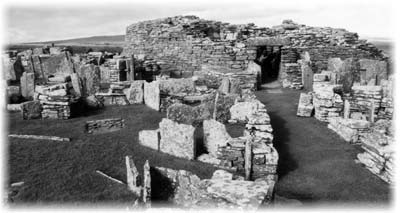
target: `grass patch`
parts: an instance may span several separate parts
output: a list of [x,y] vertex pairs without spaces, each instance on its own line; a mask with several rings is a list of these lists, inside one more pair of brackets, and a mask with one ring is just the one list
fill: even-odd
[[[53,203],[58,202],[68,203],[131,202],[132,196],[125,187],[111,182],[95,173],[95,170],[99,170],[111,176],[124,182],[126,181],[125,156],[131,154],[141,174],[142,174],[144,162],[149,159],[151,166],[160,166],[188,170],[203,178],[210,178],[215,168],[211,165],[196,161],[190,161],[172,156],[141,146],[138,142],[138,131],[146,129],[158,129],[158,124],[166,113],[157,112],[143,105],[131,105],[129,106],[120,106],[108,107],[103,110],[67,120],[22,120],[19,113],[8,113],[8,129],[10,134],[26,134],[49,135],[72,138],[72,142],[58,142],[10,138],[7,144],[8,156],[8,183],[24,181],[25,185],[21,190],[15,202]],[[125,128],[114,132],[92,135],[85,133],[85,121],[108,118],[121,117],[125,119]],[[232,135],[238,134],[244,130],[239,126],[229,128]]]

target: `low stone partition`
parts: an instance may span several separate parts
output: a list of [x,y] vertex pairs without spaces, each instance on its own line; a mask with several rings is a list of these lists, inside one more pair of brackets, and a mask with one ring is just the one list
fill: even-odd
[[357,155],[357,159],[370,171],[379,177],[386,182],[392,184],[394,181],[394,156],[395,148],[393,130],[393,125],[390,121],[384,120],[380,120],[373,124],[369,133],[363,134],[360,135],[360,140],[362,147],[365,152]]
[[370,123],[370,122],[363,120],[351,119],[347,119],[339,117],[334,117],[336,118],[330,118],[329,121],[328,128],[334,131],[338,134],[346,141],[352,143],[360,143],[359,139],[360,135],[369,131]]
[[155,130],[143,130],[139,132],[139,143],[142,145],[174,156],[192,160],[195,158],[195,148],[194,133],[195,129],[192,125],[182,124],[178,123],[164,117],[159,124],[159,129]]
[[110,132],[117,131],[123,128],[124,128],[125,124],[124,120],[121,118],[109,118],[111,119],[94,120],[90,121],[86,121],[85,127],[86,131],[86,133],[93,134],[105,133]]
[[159,189],[152,188],[152,197],[161,201],[169,201],[179,207],[183,207],[191,209],[199,209],[210,208],[250,210],[255,210],[272,204],[274,183],[271,183],[264,180],[250,181],[243,180],[243,177],[237,176],[222,170],[216,170],[213,174],[212,178],[208,179],[200,179],[197,175],[185,170],[174,170],[169,168],[159,167],[155,167],[151,172],[151,179],[153,184],[162,185]]

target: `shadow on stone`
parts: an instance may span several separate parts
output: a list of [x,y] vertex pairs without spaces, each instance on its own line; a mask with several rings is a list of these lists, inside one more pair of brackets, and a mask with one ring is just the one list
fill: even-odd
[[152,203],[156,204],[157,205],[172,205],[172,199],[174,195],[174,188],[173,184],[169,178],[165,176],[159,171],[156,169],[152,167],[150,167],[151,183],[151,190],[152,188],[151,197]]
[[208,153],[207,149],[204,143],[204,136],[203,127],[204,126],[200,125],[196,127],[194,134],[195,140],[194,138],[195,146],[195,158],[203,154]]

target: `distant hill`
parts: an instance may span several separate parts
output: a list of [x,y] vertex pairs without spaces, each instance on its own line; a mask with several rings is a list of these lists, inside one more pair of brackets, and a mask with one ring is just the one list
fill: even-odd
[[56,45],[61,45],[82,46],[123,46],[125,41],[125,35],[112,35],[110,36],[96,36],[79,38],[62,40],[48,41],[39,42],[35,42],[23,43],[26,45],[42,45],[54,43]]

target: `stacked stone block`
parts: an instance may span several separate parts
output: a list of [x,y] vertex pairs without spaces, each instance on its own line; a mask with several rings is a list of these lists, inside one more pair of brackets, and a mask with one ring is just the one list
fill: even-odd
[[343,101],[340,95],[334,92],[335,87],[336,88],[340,88],[340,85],[327,85],[327,86],[319,88],[318,90],[314,90],[313,97],[312,99],[315,110],[315,118],[321,121],[328,122],[328,119],[334,117],[338,117],[340,116],[343,109]]
[[371,172],[390,184],[394,182],[394,152],[395,152],[393,132],[390,128],[393,128],[391,121],[380,120],[371,127],[371,132],[367,134],[363,134],[360,136],[360,140],[362,147],[365,152],[357,155],[357,159]]
[[[351,97],[349,101],[350,103],[350,113],[361,113],[367,117],[371,120],[370,116],[371,114],[371,109],[373,108],[374,112],[373,113],[375,117],[377,115],[381,105],[382,99],[382,87],[380,86],[353,86],[352,88]],[[373,103],[373,107],[372,106]]]
[[334,131],[339,135],[346,141],[350,143],[359,143],[359,139],[360,135],[369,132],[370,122],[363,120],[351,119],[347,119],[339,117],[334,117],[336,118],[330,118],[329,121],[328,128]]
[[42,119],[67,119],[71,117],[71,108],[77,101],[72,95],[68,94],[71,87],[69,83],[63,83],[50,86],[36,86],[35,90],[36,94],[37,100],[39,100],[43,108],[42,113]]

